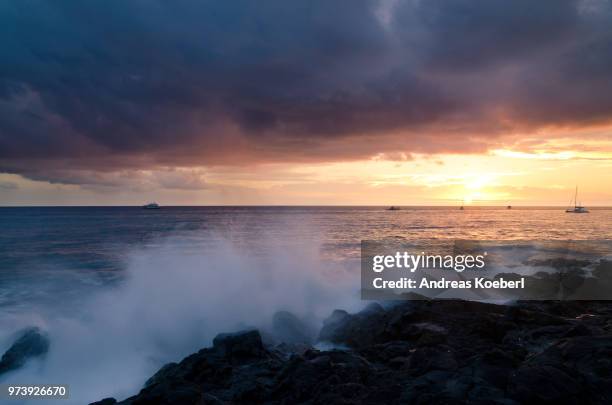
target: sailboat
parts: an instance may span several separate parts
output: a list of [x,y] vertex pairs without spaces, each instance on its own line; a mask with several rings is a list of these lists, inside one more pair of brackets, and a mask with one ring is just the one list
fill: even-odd
[[578,205],[577,200],[577,186],[576,186],[574,199],[573,200],[574,204],[574,208],[570,208],[566,209],[565,213],[588,213],[589,211],[584,206],[580,205]]

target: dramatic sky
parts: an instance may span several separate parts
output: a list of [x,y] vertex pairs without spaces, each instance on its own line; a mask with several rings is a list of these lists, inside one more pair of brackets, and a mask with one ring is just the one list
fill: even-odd
[[91,204],[140,204],[153,199],[165,204],[457,204],[460,200],[476,204],[567,204],[577,183],[583,203],[590,205],[612,205],[612,2],[604,0],[393,0],[381,1],[349,0],[184,1],[180,0],[53,1],[7,0],[0,3],[0,205]]

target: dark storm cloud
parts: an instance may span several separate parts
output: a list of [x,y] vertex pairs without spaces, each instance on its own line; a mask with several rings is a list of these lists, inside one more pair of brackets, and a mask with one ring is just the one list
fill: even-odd
[[242,164],[255,161],[295,161],[356,159],[381,153],[481,152],[511,132],[556,124],[569,125],[608,121],[612,116],[612,8],[608,1],[590,0],[495,0],[361,1],[345,0],[291,1],[132,1],[72,2],[50,1],[10,1],[0,2],[0,171],[17,172],[41,179],[66,170],[100,170],[177,165]]
[[394,28],[408,49],[415,49],[430,67],[450,71],[461,69],[478,69],[491,64],[519,62],[524,58],[531,56],[570,39],[579,21],[577,2],[570,0],[546,0],[542,1],[516,0],[511,1],[503,0],[469,1],[461,0],[429,0],[399,2],[393,20]]

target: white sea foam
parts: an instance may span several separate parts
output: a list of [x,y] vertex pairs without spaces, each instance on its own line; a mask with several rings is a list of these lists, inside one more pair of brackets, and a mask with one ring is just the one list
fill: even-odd
[[[74,308],[58,310],[48,306],[42,308],[34,306],[28,313],[0,317],[0,325],[7,331],[34,324],[47,331],[51,340],[50,351],[43,360],[31,361],[23,368],[0,377],[0,382],[20,384],[69,384],[71,399],[67,403],[81,404],[111,396],[121,399],[138,392],[147,378],[166,362],[180,360],[183,356],[209,345],[216,334],[253,326],[258,327],[268,324],[275,310],[287,310],[299,315],[320,321],[338,307],[354,310],[361,304],[357,298],[359,276],[340,265],[319,259],[317,246],[289,244],[271,240],[257,242],[264,250],[253,250],[218,239],[202,244],[192,238],[174,237],[133,252],[128,256],[125,280],[112,288],[108,287],[75,300]],[[1,350],[9,345],[9,335],[0,337]],[[58,308],[63,297],[57,296]]]

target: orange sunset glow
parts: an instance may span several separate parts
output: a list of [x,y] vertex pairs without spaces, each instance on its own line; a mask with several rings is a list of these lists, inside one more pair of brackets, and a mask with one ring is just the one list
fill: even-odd
[[[551,4],[456,3],[383,0],[355,4],[341,21],[335,3],[304,6],[237,7],[178,5],[171,12],[190,17],[178,27],[162,8],[141,10],[137,20],[74,22],[68,10],[58,11],[53,20],[44,11],[30,12],[25,4],[6,9],[6,21],[15,21],[10,60],[0,74],[0,205],[131,205],[154,199],[169,205],[566,205],[578,186],[580,200],[591,206],[612,206],[612,79],[610,2],[595,0],[570,1]],[[131,42],[112,40],[126,32],[149,46],[135,50]]]

